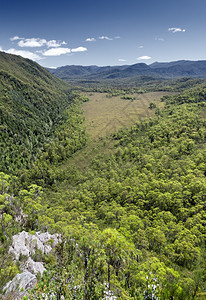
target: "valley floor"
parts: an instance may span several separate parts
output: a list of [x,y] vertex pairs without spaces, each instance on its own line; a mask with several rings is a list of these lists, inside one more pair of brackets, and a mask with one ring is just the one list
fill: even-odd
[[154,102],[160,107],[164,104],[160,102],[160,98],[165,95],[170,95],[175,93],[163,92],[150,92],[142,94],[135,94],[131,95],[136,99],[134,100],[126,100],[119,96],[115,96],[109,97],[109,93],[103,93],[95,92],[91,94],[87,93],[88,98],[89,97],[90,101],[83,104],[83,108],[86,121],[86,127],[89,134],[93,139],[96,138],[108,136],[112,133],[116,132],[121,128],[130,126],[146,117],[152,117],[155,112],[148,108],[150,103]]
[[156,103],[157,107],[163,108],[164,103],[160,101],[162,96],[176,94],[174,93],[161,91],[163,92],[150,92],[142,94],[133,94],[134,100],[126,100],[121,98],[121,95],[117,96],[112,96],[108,93],[92,92],[94,93],[84,93],[89,98],[89,102],[84,102],[82,106],[85,119],[84,125],[89,136],[87,146],[78,151],[61,166],[65,170],[72,166],[74,166],[82,170],[88,166],[96,155],[111,153],[113,149],[113,140],[108,139],[110,135],[117,132],[122,128],[128,128],[137,122],[149,117],[154,117],[154,110],[149,109],[149,104],[152,102]]

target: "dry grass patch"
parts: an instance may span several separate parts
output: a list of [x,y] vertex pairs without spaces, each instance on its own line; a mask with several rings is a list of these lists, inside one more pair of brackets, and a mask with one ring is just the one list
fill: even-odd
[[128,127],[140,120],[146,117],[151,117],[155,114],[153,110],[149,109],[149,104],[154,101],[158,106],[162,106],[163,103],[160,102],[160,98],[165,95],[170,94],[167,92],[151,92],[143,94],[132,94],[135,98],[134,101],[121,99],[121,96],[117,96],[109,98],[107,97],[108,93],[98,93],[96,92],[91,95],[86,95],[89,97],[90,101],[83,104],[83,108],[86,120],[85,124],[88,132],[92,139],[96,138],[109,136],[112,133],[117,131],[123,127]]
[[123,127],[129,127],[138,121],[144,118],[154,116],[154,110],[149,109],[149,104],[154,101],[159,107],[163,107],[164,103],[160,102],[161,97],[170,93],[166,92],[151,92],[143,94],[132,94],[135,98],[134,101],[121,99],[121,96],[114,96],[110,98],[107,97],[108,93],[100,93],[96,92],[91,95],[88,93],[87,95],[91,101],[83,103],[83,107],[85,118],[85,126],[89,136],[88,143],[86,147],[77,152],[61,166],[61,170],[67,170],[74,166],[81,170],[85,170],[96,155],[103,154],[108,154],[114,151],[114,142],[109,137],[112,133],[116,132]]

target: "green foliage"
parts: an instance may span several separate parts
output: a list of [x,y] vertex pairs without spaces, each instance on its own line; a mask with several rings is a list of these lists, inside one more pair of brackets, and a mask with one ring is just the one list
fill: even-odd
[[83,119],[82,111],[80,108],[80,102],[79,98],[75,98],[75,102],[70,105],[66,112],[67,117],[64,123],[60,126],[56,130],[53,135],[53,139],[48,143],[44,144],[43,148],[32,165],[30,169],[25,171],[23,170],[18,172],[20,180],[20,185],[27,186],[30,181],[30,183],[34,182],[41,186],[46,186],[54,184],[57,179],[63,176],[62,171],[58,172],[56,166],[66,160],[70,157],[77,151],[84,147],[87,141],[87,136],[85,130],[82,125]]
[[[53,138],[54,132],[66,121],[67,117],[65,111],[74,100],[75,95],[73,95],[69,86],[54,77],[43,68],[31,61],[4,53],[0,53],[0,58],[0,145],[1,149],[0,158],[0,169],[7,173],[16,173],[20,169],[29,168],[37,156],[39,151],[46,142],[50,142]],[[85,102],[85,97],[81,100]]]
[[120,97],[125,100],[131,100],[132,101],[136,99],[134,96],[130,95],[127,95]]
[[[2,151],[2,170],[9,166],[8,173],[16,173],[18,177],[12,177],[4,173],[0,173],[0,211],[1,217],[0,266],[0,290],[19,270],[7,253],[11,236],[22,229],[33,232],[38,230],[62,233],[62,240],[48,257],[39,252],[32,258],[44,261],[47,271],[30,292],[29,299],[42,299],[43,294],[45,298],[66,299],[105,299],[107,295],[114,296],[118,299],[166,299],[189,300],[203,297],[206,289],[206,251],[205,247],[206,223],[205,203],[206,185],[206,132],[205,111],[206,89],[204,84],[184,93],[161,98],[165,108],[161,110],[151,105],[155,110],[155,118],[147,119],[112,135],[109,140],[114,147],[111,154],[94,157],[90,166],[83,171],[69,165],[68,160],[86,144],[86,137],[80,105],[86,98],[75,93],[68,92],[68,88],[32,62],[15,57],[9,57],[12,67],[17,64],[22,66],[10,74],[11,69],[2,58],[2,74],[0,86],[2,123],[0,128],[4,147]],[[127,97],[136,93],[137,89],[129,90],[111,88],[109,92]],[[191,82],[183,79],[173,84],[169,89],[188,87]],[[155,89],[161,89],[162,83]]]
[[[63,176],[55,173],[55,165],[63,161],[83,146],[86,142],[85,130],[81,127],[83,120],[80,104],[88,100],[85,96],[73,93],[68,85],[55,78],[43,68],[29,60],[3,53],[0,53],[0,138],[1,142],[0,169],[9,174],[16,174],[19,176],[13,178],[2,172],[0,174],[0,250],[1,254],[0,263],[0,289],[19,272],[18,267],[13,263],[13,259],[8,253],[9,246],[12,236],[22,230],[34,231],[39,229],[39,219],[45,221],[44,212],[44,207],[41,200],[42,192],[42,186],[53,184],[55,179]],[[35,259],[41,258],[41,254],[38,254]]]
[[14,219],[18,216],[20,208],[17,201],[10,192],[13,192],[10,188],[11,180],[10,176],[5,174],[2,171],[0,174],[0,293],[2,289],[6,284],[9,281],[19,272],[18,266],[14,263],[12,255],[8,254],[9,247],[11,240],[12,235],[18,232],[20,228],[18,222]]
[[156,106],[157,108],[156,103],[152,102],[149,104],[149,108],[152,109],[156,108]]
[[[71,278],[76,278],[71,283],[71,287],[80,286],[79,299],[102,299],[107,289],[119,299],[195,299],[200,292],[205,290],[205,277],[204,273],[205,263],[205,225],[206,221],[205,206],[205,175],[206,153],[205,142],[206,136],[204,112],[204,108],[202,99],[204,92],[192,91],[180,96],[164,97],[166,109],[152,119],[145,120],[128,129],[124,129],[113,135],[112,139],[116,144],[113,154],[94,158],[91,167],[82,175],[76,173],[75,177],[67,182],[67,191],[60,189],[51,193],[52,201],[47,200],[47,195],[43,196],[44,200],[49,206],[42,220],[50,230],[63,232],[79,248],[74,250],[71,261],[67,265],[65,273],[58,276],[64,280]],[[78,266],[78,270],[73,270],[72,264]],[[58,269],[54,266],[55,275]]]

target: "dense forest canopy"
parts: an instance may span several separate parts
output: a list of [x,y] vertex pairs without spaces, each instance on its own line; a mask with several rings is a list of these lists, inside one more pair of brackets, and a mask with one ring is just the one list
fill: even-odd
[[[62,239],[53,253],[46,255],[39,252],[36,261],[43,261],[47,270],[43,277],[39,276],[36,286],[28,292],[24,299],[43,299],[42,295],[56,299],[100,299],[206,299],[206,251],[205,247],[206,223],[206,99],[206,84],[195,81],[195,87],[174,94],[162,97],[160,105],[152,102],[149,107],[153,112],[154,117],[144,119],[128,128],[124,128],[101,140],[103,145],[112,149],[109,153],[100,151],[98,156],[91,156],[91,162],[84,168],[70,163],[76,153],[89,144],[89,138],[85,130],[81,105],[87,98],[77,93],[72,93],[71,87],[56,79],[46,71],[30,61],[4,54],[0,57],[9,66],[0,68],[1,76],[0,86],[1,120],[1,168],[0,179],[1,185],[0,210],[1,216],[0,239],[0,287],[2,294],[4,285],[20,271],[20,262],[15,262],[8,250],[13,235],[23,230],[32,233],[39,231],[61,234]],[[17,65],[23,67],[23,71],[18,75]],[[184,82],[179,81],[176,86],[178,92],[178,86]],[[13,73],[12,63],[17,67]],[[124,101],[139,101],[129,98]]]
[[55,131],[58,127],[63,125],[68,118],[67,114],[67,109],[74,100],[75,96],[68,85],[54,77],[47,71],[32,61],[0,52],[0,121],[0,140],[1,144],[0,163],[1,171],[8,173],[12,173],[22,168],[28,168],[35,159],[39,150],[43,148],[46,143],[51,141]]

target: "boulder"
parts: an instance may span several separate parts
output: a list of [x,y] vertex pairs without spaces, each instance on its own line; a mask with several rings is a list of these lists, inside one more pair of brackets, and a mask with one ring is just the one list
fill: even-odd
[[47,232],[43,233],[37,232],[35,234],[31,234],[27,232],[23,231],[18,234],[13,236],[13,240],[8,252],[13,254],[16,262],[21,258],[20,265],[20,269],[23,273],[18,274],[14,277],[12,281],[8,282],[4,289],[6,299],[19,299],[26,293],[27,289],[32,289],[37,281],[36,275],[39,273],[43,276],[43,272],[46,271],[42,261],[37,262],[33,260],[33,258],[37,249],[41,251],[43,255],[44,254],[49,254],[52,250],[61,240],[60,235],[56,234],[51,235]]
[[10,293],[14,291],[25,291],[28,289],[29,289],[33,288],[37,281],[37,280],[36,276],[28,271],[24,271],[23,273],[18,274],[14,277],[12,281],[8,282],[6,286],[4,288],[4,292],[5,290],[6,294]]
[[60,240],[60,236],[58,234],[54,234],[52,235],[47,232],[45,233],[36,232],[34,235],[24,231],[23,231],[18,234],[13,236],[13,240],[12,244],[9,249],[9,253],[13,253],[17,261],[21,255],[29,257],[33,254],[34,254],[36,249],[40,249],[42,253],[49,254],[54,246],[56,246]]
[[27,261],[23,264],[21,264],[20,269],[23,270],[27,270],[33,274],[38,275],[36,274],[40,273],[42,277],[44,271],[46,271],[46,270],[42,262],[35,262],[30,256]]

